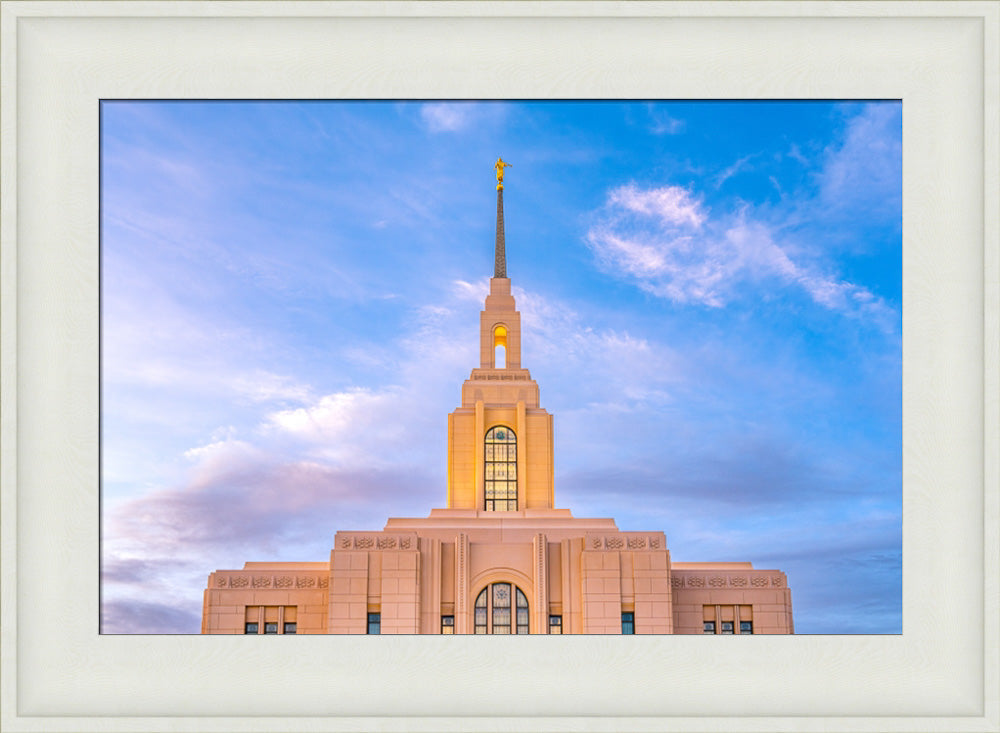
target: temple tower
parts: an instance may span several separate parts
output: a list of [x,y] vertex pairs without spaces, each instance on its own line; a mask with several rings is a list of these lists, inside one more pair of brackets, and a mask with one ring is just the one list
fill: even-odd
[[497,159],[497,217],[494,273],[480,318],[480,364],[463,384],[461,406],[449,415],[448,442],[448,508],[506,512],[554,508],[553,417],[539,406],[539,386],[521,365],[521,323],[507,275],[503,210],[503,168],[511,164]]

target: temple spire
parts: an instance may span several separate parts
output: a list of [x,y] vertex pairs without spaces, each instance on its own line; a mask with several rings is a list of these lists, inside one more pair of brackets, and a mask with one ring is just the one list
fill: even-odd
[[497,178],[497,212],[494,278],[506,278],[505,242],[503,212],[503,182],[504,168],[511,165],[498,157],[495,167]]

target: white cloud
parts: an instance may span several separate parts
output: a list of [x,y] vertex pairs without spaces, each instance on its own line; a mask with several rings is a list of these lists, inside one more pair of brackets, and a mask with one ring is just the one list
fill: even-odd
[[455,132],[463,130],[471,124],[474,118],[475,106],[471,103],[429,103],[422,106],[420,111],[421,117],[430,132],[434,133],[443,132]]
[[665,112],[655,110],[651,104],[648,108],[651,121],[648,128],[651,133],[657,135],[672,135],[680,133],[684,130],[686,125],[684,121],[680,119],[674,118]]
[[791,158],[797,161],[804,166],[809,166],[810,162],[802,153],[800,148],[796,143],[792,143],[787,154]]
[[618,206],[627,211],[656,217],[666,224],[700,227],[706,216],[701,204],[693,198],[688,190],[678,186],[667,186],[643,190],[633,183],[613,189],[608,195],[609,206]]
[[382,391],[358,389],[326,395],[309,406],[275,412],[266,417],[266,426],[317,447],[319,454],[342,465],[358,466],[385,463],[386,454],[398,454],[406,435],[407,425],[399,419],[406,410],[407,401],[397,388],[389,388]]
[[866,211],[883,209],[897,216],[901,202],[902,166],[901,110],[898,104],[875,103],[866,105],[860,113],[848,120],[843,141],[839,145],[827,147],[823,169],[820,175],[821,197],[826,204],[839,209],[861,207]]
[[756,154],[751,154],[740,158],[718,174],[714,178],[716,188],[719,188],[729,179],[740,172],[747,169],[749,162]]
[[606,271],[632,279],[646,292],[678,302],[720,307],[741,296],[746,285],[768,281],[801,288],[819,305],[845,314],[877,316],[883,323],[892,310],[864,288],[795,262],[767,224],[750,218],[748,208],[727,217],[709,218],[707,209],[686,189],[674,186],[660,187],[643,190],[631,184],[610,190],[604,209],[584,239]]

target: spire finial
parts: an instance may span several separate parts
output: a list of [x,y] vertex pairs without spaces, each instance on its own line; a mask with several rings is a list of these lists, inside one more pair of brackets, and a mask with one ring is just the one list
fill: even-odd
[[503,210],[503,179],[504,167],[511,165],[498,157],[495,167],[497,175],[497,212],[495,258],[495,267],[494,278],[506,278],[505,244]]
[[504,168],[512,165],[504,161],[498,155],[498,159],[495,164],[495,168],[498,183],[496,188],[500,191],[503,187],[503,182]]

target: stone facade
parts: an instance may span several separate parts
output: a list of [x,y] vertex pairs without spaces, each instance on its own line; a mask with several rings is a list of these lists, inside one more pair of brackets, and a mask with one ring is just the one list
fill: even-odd
[[[556,508],[554,492],[553,418],[540,404],[538,385],[521,365],[521,323],[507,277],[493,277],[480,320],[480,363],[461,388],[461,405],[448,416],[447,503],[424,518],[390,518],[382,532],[337,531],[328,563],[247,563],[242,570],[218,570],[210,575],[204,595],[202,633],[424,633],[567,633],[608,634],[793,633],[790,591],[782,571],[754,569],[750,563],[672,563],[663,532],[620,532],[611,518],[574,518],[568,509]],[[498,193],[498,253],[502,248],[502,188]]]

